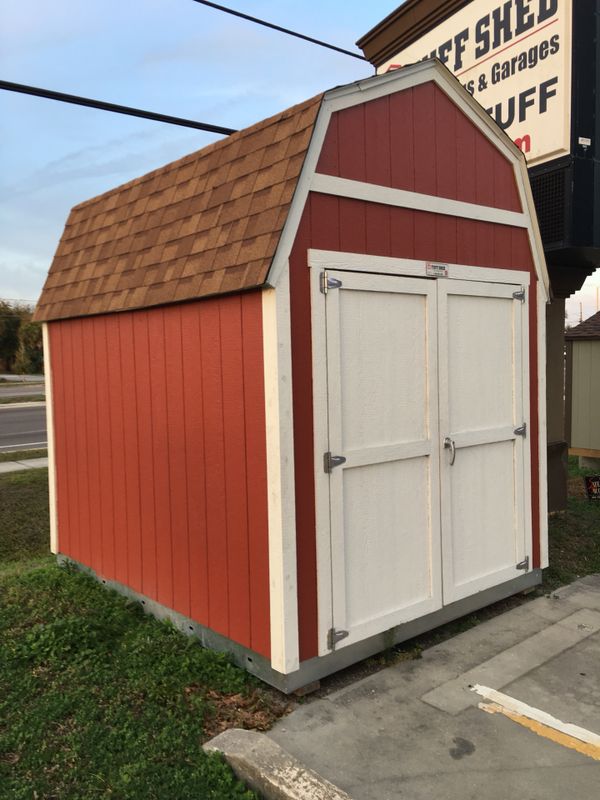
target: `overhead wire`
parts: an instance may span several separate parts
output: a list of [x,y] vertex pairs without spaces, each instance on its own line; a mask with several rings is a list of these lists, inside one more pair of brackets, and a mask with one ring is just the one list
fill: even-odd
[[352,57],[364,61],[368,60],[362,55],[337,46],[278,25],[213,2],[206,0],[192,0],[195,2],[231,15],[288,35],[295,37],[308,42]]
[[56,91],[7,81],[0,79],[0,89],[34,96],[71,104],[132,116],[224,135],[229,135],[236,132],[236,129],[211,124],[150,111]]
[[[124,115],[132,116],[224,135],[235,133],[236,129],[226,127],[136,108],[43,88],[8,81],[0,80],[0,89],[14,92]],[[364,61],[368,61],[364,56],[315,38],[222,5],[206,0],[192,0],[195,2],[296,38]]]

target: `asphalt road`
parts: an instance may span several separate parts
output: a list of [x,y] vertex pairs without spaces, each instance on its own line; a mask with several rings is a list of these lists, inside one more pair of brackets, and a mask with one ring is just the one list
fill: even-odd
[[0,384],[0,399],[5,398],[40,396],[45,394],[45,388],[43,384],[39,385],[16,384]]
[[45,447],[47,443],[46,422],[46,409],[45,404],[38,404],[27,407],[15,407],[10,405],[0,406],[0,452],[38,448]]

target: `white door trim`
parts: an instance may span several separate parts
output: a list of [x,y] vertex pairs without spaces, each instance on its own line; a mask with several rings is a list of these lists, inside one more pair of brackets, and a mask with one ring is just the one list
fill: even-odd
[[[415,277],[428,277],[427,266],[430,262],[419,260],[313,249],[308,249],[308,266],[314,270],[320,269],[371,273]],[[435,262],[433,263],[446,267],[448,271],[447,279],[464,280],[493,283],[529,285],[531,278],[529,271],[503,269],[447,263]]]
[[[327,368],[327,341],[325,315],[325,296],[320,289],[320,270],[358,272],[427,278],[426,262],[407,259],[400,259],[311,249],[307,254],[310,268],[313,387],[314,450],[317,569],[319,656],[330,653],[327,644],[327,631],[333,624],[332,581],[332,554],[329,536],[330,526],[330,509],[329,478],[323,470],[323,453],[329,449]],[[507,292],[525,287],[529,296],[530,276],[529,272],[448,264],[448,278],[439,278],[438,283],[447,280],[475,281],[479,283],[505,284]],[[531,424],[529,382],[529,326],[528,303],[520,303],[522,329],[521,370],[525,379],[522,384],[523,396],[523,419],[529,432]],[[523,471],[524,485],[522,509],[526,537],[524,542],[525,554],[532,556],[531,464],[530,449],[527,438],[524,443]],[[538,301],[538,337],[545,335],[540,310],[544,311],[545,291],[542,283],[536,283],[536,298],[528,298],[529,302]],[[543,495],[543,472],[545,468],[545,425],[540,417],[540,488]],[[538,348],[539,390],[539,410],[543,405],[543,338]],[[547,551],[544,529],[542,525],[542,559]],[[544,515],[544,499],[540,497],[540,521]]]

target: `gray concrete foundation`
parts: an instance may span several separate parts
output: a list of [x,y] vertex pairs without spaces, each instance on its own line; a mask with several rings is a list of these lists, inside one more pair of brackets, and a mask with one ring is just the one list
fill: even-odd
[[120,594],[140,603],[146,612],[159,619],[167,619],[184,634],[197,638],[203,646],[217,651],[229,653],[236,664],[284,693],[291,693],[311,683],[420,634],[539,584],[542,577],[541,570],[535,569],[509,581],[444,607],[437,611],[389,630],[360,642],[339,649],[325,656],[313,658],[302,663],[297,671],[285,675],[273,669],[267,659],[185,616],[145,596],[118,582],[105,579],[90,568],[74,560],[60,554],[56,556],[59,564],[72,564]]

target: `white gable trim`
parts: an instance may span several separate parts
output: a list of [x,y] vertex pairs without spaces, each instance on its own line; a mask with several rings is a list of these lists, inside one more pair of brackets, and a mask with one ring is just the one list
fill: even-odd
[[[546,296],[549,297],[549,280],[523,154],[503,132],[453,75],[438,60],[428,60],[381,76],[375,76],[359,82],[329,91],[324,96],[285,225],[279,240],[266,282],[268,286],[277,287],[283,271],[287,269],[289,258],[315,174],[317,165],[332,113],[384,96],[432,81],[447,94],[476,126],[513,165],[523,208],[534,218],[527,226],[536,272],[545,289]],[[437,196],[429,198],[431,202],[440,200]]]
[[312,179],[310,187],[312,191],[316,192],[388,205],[459,217],[517,227],[527,228],[529,224],[528,217],[523,213],[460,201],[438,196],[434,196],[353,180],[315,173]]

